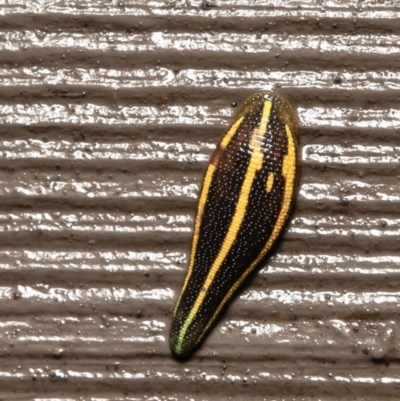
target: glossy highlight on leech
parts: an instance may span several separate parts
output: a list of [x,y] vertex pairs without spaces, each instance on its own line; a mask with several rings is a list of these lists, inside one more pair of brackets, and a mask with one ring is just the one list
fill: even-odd
[[266,255],[273,245],[283,229],[293,203],[297,172],[297,120],[293,109],[288,101],[279,95],[269,92],[259,92],[249,97],[240,108],[232,126],[223,137],[214,154],[207,169],[200,194],[194,230],[190,260],[187,274],[174,311],[170,340],[172,352],[178,358],[188,358],[200,343],[225,305],[246,278]]

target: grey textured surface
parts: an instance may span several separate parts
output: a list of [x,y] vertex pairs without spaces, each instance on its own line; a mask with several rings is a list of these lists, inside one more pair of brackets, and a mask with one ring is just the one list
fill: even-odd
[[[118,401],[123,400],[256,400],[276,401],[397,400],[400,389],[399,307],[400,301],[399,235],[400,117],[399,25],[400,5],[395,1],[249,1],[43,0],[0,0],[0,400]],[[168,341],[172,310],[186,271],[198,191],[208,159],[235,112],[234,104],[259,89],[279,91],[291,100],[299,112],[302,171],[297,204],[290,223],[276,251],[232,304],[193,358],[182,365],[171,358]]]

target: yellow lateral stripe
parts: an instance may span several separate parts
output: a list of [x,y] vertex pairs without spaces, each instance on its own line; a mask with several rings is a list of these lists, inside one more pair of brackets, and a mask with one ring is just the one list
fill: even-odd
[[267,193],[270,193],[272,189],[274,181],[274,173],[272,172],[271,171],[268,175],[268,177],[266,183],[266,189]]
[[218,255],[213,264],[207,276],[202,290],[199,294],[181,331],[179,338],[179,343],[181,343],[191,322],[198,311],[205,297],[207,292],[224,260],[229,252],[236,238],[246,212],[246,210],[252,185],[257,171],[261,169],[263,161],[263,151],[261,147],[263,138],[266,132],[270,115],[272,104],[271,100],[264,102],[263,111],[259,128],[254,129],[250,141],[249,147],[252,151],[250,160],[241,189],[235,212],[229,227],[228,231]]
[[282,173],[285,178],[285,188],[282,206],[275,225],[270,237],[260,254],[257,258],[231,288],[228,293],[221,302],[203,332],[203,334],[207,331],[225,304],[254,268],[264,257],[274,243],[280,232],[285,222],[290,209],[294,189],[296,170],[296,148],[292,133],[288,125],[285,124],[285,128],[288,142],[288,151],[284,159],[282,166]]
[[[184,284],[174,310],[174,316],[178,307],[182,296],[184,292],[189,280],[193,270],[195,255],[200,232],[201,220],[204,209],[207,199],[212,180],[213,175],[216,168],[216,165],[211,162],[208,168],[203,182],[203,186],[199,201],[192,244],[191,255],[190,261],[187,274],[185,279]],[[221,141],[219,146],[223,149],[227,147],[243,120],[244,115],[233,124],[231,128]],[[217,149],[217,153],[218,151],[221,149]]]
[[220,143],[220,147],[223,149],[225,149],[227,147],[231,140],[233,136],[236,132],[238,128],[242,122],[244,118],[244,116],[243,116],[236,121],[228,132],[221,141]]

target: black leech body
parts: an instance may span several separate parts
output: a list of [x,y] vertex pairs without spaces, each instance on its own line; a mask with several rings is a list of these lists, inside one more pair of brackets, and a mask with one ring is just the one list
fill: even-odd
[[239,110],[234,123],[218,146],[211,160],[204,179],[199,201],[194,233],[189,268],[182,291],[175,308],[170,340],[173,353],[178,357],[188,357],[199,343],[225,304],[244,280],[267,253],[283,229],[293,203],[297,171],[297,122],[294,111],[288,101],[276,94],[269,92],[260,92],[248,98]]

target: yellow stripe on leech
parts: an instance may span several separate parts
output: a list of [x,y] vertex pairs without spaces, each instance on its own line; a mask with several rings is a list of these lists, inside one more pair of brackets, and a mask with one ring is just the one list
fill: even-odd
[[[288,143],[287,153],[284,157],[282,165],[282,174],[285,179],[285,184],[283,200],[280,212],[277,219],[272,232],[265,246],[257,258],[246,271],[243,276],[245,276],[257,265],[270,249],[279,235],[286,221],[292,202],[296,171],[296,146],[291,132],[289,126],[285,124],[285,130]],[[236,288],[241,282],[239,284],[235,283]]]
[[215,277],[231,248],[236,238],[245,215],[250,193],[256,173],[262,168],[263,158],[262,141],[267,129],[272,102],[267,100],[264,104],[263,111],[259,128],[254,129],[250,141],[249,147],[251,151],[251,157],[240,192],[235,212],[229,227],[228,231],[218,255],[213,264],[208,274],[202,289],[197,298],[181,331],[179,338],[179,345],[182,342],[188,328],[203,302],[207,292]]
[[268,177],[266,183],[266,189],[267,193],[270,193],[272,189],[274,181],[274,173],[272,172],[271,171],[268,175]]
[[237,131],[244,118],[244,116],[243,116],[236,121],[228,132],[221,141],[220,146],[223,150],[224,149],[227,147],[231,140],[233,136]]
[[[208,168],[203,182],[203,186],[199,201],[192,244],[191,255],[190,261],[187,274],[185,279],[184,284],[179,297],[174,311],[174,315],[175,315],[181,299],[186,287],[192,273],[199,236],[202,216],[207,199],[216,165],[212,163],[216,161],[212,160]],[[242,122],[245,116],[241,116],[232,126],[226,135],[222,139],[217,152],[226,148]]]
[[203,332],[204,334],[211,325],[225,304],[233,294],[255,267],[264,257],[270,249],[279,235],[287,218],[291,206],[295,181],[296,169],[296,146],[293,137],[293,135],[288,125],[285,125],[285,129],[288,143],[288,149],[282,164],[282,174],[285,179],[284,195],[281,209],[272,232],[265,246],[257,258],[231,288],[218,307]]

